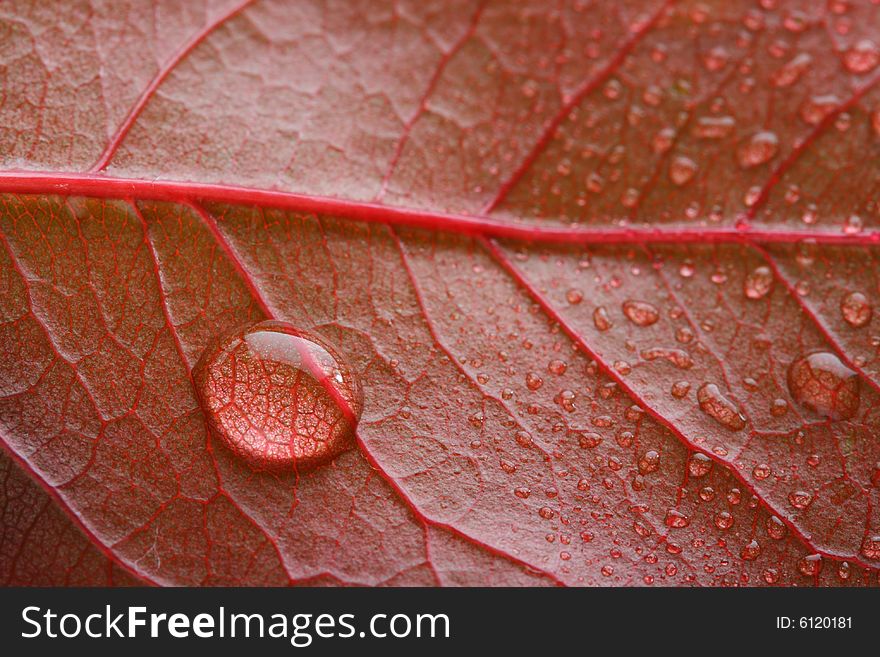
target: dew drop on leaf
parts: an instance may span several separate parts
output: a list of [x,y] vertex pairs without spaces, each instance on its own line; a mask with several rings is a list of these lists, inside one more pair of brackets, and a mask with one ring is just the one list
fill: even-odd
[[752,539],[749,543],[744,546],[741,551],[741,559],[748,561],[755,560],[759,556],[761,549],[759,544],[756,540]]
[[656,450],[650,450],[645,452],[639,460],[638,465],[639,472],[644,475],[654,472],[659,468],[660,457],[659,454]]
[[833,94],[822,94],[811,96],[803,101],[800,107],[799,112],[801,118],[806,124],[815,126],[822,122],[827,116],[833,112],[840,106],[841,102],[840,98]]
[[733,515],[726,511],[723,511],[716,514],[714,521],[716,527],[721,530],[726,530],[732,527],[734,523]]
[[704,454],[698,452],[693,454],[688,463],[688,471],[690,476],[694,478],[699,478],[705,476],[711,471],[713,464],[711,459]]
[[795,83],[811,65],[812,61],[812,57],[807,53],[800,53],[787,62],[771,76],[771,80],[772,84],[779,88],[787,87]]
[[868,324],[872,318],[873,308],[865,295],[859,292],[851,292],[842,299],[840,307],[841,313],[845,321],[854,328],[860,328]]
[[779,145],[778,137],[772,131],[759,131],[751,136],[741,144],[737,152],[737,159],[741,167],[747,169],[766,163],[776,155]]
[[880,535],[876,535],[874,536],[870,536],[865,539],[862,545],[861,552],[867,558],[873,560],[880,560]]
[[669,168],[669,178],[671,182],[677,186],[682,186],[689,182],[694,176],[697,170],[697,164],[691,159],[684,156],[677,156],[672,161]]
[[848,71],[857,74],[862,74],[872,71],[880,62],[880,49],[875,42],[868,39],[862,39],[857,42],[847,49],[844,55],[844,64]]
[[627,300],[622,305],[622,309],[625,316],[634,324],[641,327],[649,326],[657,322],[659,318],[659,312],[654,306],[647,302],[641,301]]
[[697,390],[697,397],[701,410],[720,424],[731,430],[736,431],[742,430],[746,425],[746,420],[735,404],[724,395],[716,384],[706,383]]
[[812,501],[812,495],[805,491],[792,491],[788,497],[789,501],[792,506],[797,509],[802,510],[808,507]]
[[760,299],[768,295],[772,289],[774,281],[773,273],[768,266],[759,266],[749,273],[745,279],[743,288],[745,296],[750,299]]
[[780,518],[773,516],[769,516],[766,522],[766,528],[768,536],[769,536],[775,540],[781,540],[785,536],[787,531],[785,525]]
[[856,373],[841,362],[837,356],[828,352],[815,352],[795,360],[789,367],[787,379],[789,391],[796,402],[806,408],[830,419],[850,419],[856,414],[860,401],[859,379]]
[[798,561],[797,567],[801,574],[808,576],[814,576],[818,574],[821,569],[821,555],[817,554],[813,554],[803,558]]
[[735,125],[735,120],[730,116],[724,116],[718,117],[711,116],[699,118],[691,131],[697,138],[704,139],[723,139],[733,132]]
[[307,470],[326,463],[354,445],[354,429],[363,407],[362,391],[358,378],[336,349],[323,339],[283,322],[267,321],[230,332],[207,348],[193,371],[195,388],[211,430],[231,451],[257,469],[286,469]]
[[613,323],[608,315],[607,310],[602,306],[598,306],[593,313],[593,319],[595,328],[600,331],[605,331],[612,327]]
[[672,396],[677,399],[685,398],[690,390],[690,382],[682,380],[676,382],[672,384],[671,391]]
[[672,528],[683,528],[688,526],[690,522],[689,518],[686,515],[675,509],[670,508],[667,512],[665,519],[666,526]]

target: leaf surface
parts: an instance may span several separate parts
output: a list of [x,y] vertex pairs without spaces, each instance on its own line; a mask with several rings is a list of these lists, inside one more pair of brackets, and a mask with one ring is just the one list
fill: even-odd
[[[547,9],[546,3],[254,2],[65,4],[59,13],[21,1],[3,10],[0,203],[0,431],[4,443],[3,572],[7,582],[142,581],[163,584],[553,585],[660,584],[877,585],[880,561],[877,295],[878,81],[880,9],[874,2],[582,2]],[[364,405],[355,448],[310,473],[256,471],[212,438],[193,387],[192,370],[207,346],[233,328],[267,319],[283,320],[328,339],[346,356],[363,383]],[[52,569],[42,567],[27,536],[43,531],[57,548]]]

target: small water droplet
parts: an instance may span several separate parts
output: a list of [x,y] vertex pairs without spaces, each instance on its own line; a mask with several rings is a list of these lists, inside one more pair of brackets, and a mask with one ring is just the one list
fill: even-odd
[[296,468],[301,471],[326,463],[353,446],[354,428],[364,405],[359,380],[334,347],[323,339],[300,330],[284,322],[265,321],[244,329],[236,329],[207,348],[193,371],[196,390],[212,432],[233,452],[258,469]]
[[860,401],[860,391],[858,375],[840,361],[836,355],[828,352],[814,352],[793,362],[789,368],[787,380],[790,393],[797,403],[823,416],[833,419],[850,419],[856,414]]
[[716,527],[721,530],[726,530],[732,527],[734,523],[733,515],[726,511],[723,511],[716,514],[714,521]]
[[640,351],[641,357],[646,360],[651,361],[658,359],[665,359],[679,369],[689,369],[694,365],[693,360],[689,354],[683,350],[663,347],[654,347]]
[[529,372],[526,376],[526,385],[529,390],[535,391],[539,389],[543,384],[543,379],[534,372]]
[[770,406],[770,414],[776,417],[780,417],[788,413],[789,407],[788,403],[785,399],[777,398],[772,400]]
[[711,116],[707,116],[698,119],[692,130],[693,135],[701,139],[722,139],[730,135],[735,127],[735,121],[733,117],[729,116],[723,116],[719,117]]
[[788,497],[789,501],[792,506],[797,509],[802,510],[808,507],[812,501],[812,495],[805,491],[792,491]]
[[810,66],[812,62],[812,57],[806,53],[800,53],[793,58],[777,70],[771,77],[771,81],[773,85],[780,88],[784,88],[790,86],[796,82]]
[[880,49],[875,42],[868,39],[861,39],[847,49],[844,55],[844,65],[851,73],[862,74],[872,71],[880,62]]
[[720,424],[731,430],[736,431],[742,430],[746,425],[746,420],[735,404],[724,395],[716,384],[706,383],[697,390],[697,397],[701,410]]
[[760,545],[756,540],[752,539],[749,543],[742,548],[741,553],[741,559],[748,561],[757,559],[761,551]]
[[688,463],[688,471],[690,476],[694,478],[700,478],[706,475],[712,470],[713,464],[712,460],[704,454],[697,452],[692,455]]
[[639,472],[644,475],[654,472],[659,468],[660,456],[656,450],[649,450],[643,454],[639,461],[638,466]]
[[678,399],[684,398],[689,393],[691,386],[689,382],[684,380],[673,383],[670,393],[671,391],[672,396]]
[[531,492],[528,487],[519,487],[514,490],[516,496],[521,499],[526,499],[530,496]]
[[844,222],[843,228],[843,232],[848,235],[856,235],[863,231],[864,223],[860,216],[855,214],[850,214]]
[[778,151],[779,141],[775,133],[768,131],[759,131],[753,135],[741,144],[737,152],[737,158],[739,163],[742,168],[751,168],[765,163],[774,157]]
[[671,182],[677,186],[682,186],[689,182],[695,176],[697,169],[697,164],[691,159],[684,156],[676,156],[670,164],[669,171],[669,178]]
[[753,469],[753,476],[758,480],[763,480],[768,478],[771,473],[771,469],[769,465],[763,463],[756,465]]
[[873,311],[872,307],[866,296],[859,292],[851,292],[842,299],[840,307],[841,313],[846,322],[855,328],[860,328],[866,325],[870,322]]
[[785,524],[783,523],[781,519],[775,516],[771,516],[767,518],[766,525],[767,534],[775,540],[780,540],[785,537],[787,532]]
[[651,304],[647,302],[634,300],[627,300],[622,305],[622,309],[625,316],[634,324],[641,327],[649,326],[657,322],[659,318],[659,311]]
[[555,359],[550,361],[548,365],[548,371],[553,374],[557,375],[561,375],[565,373],[567,369],[567,362],[557,359]]
[[839,97],[833,94],[821,94],[811,96],[804,100],[800,107],[799,113],[802,120],[809,125],[815,126],[822,122],[825,118],[831,114],[841,105],[841,101]]
[[813,554],[805,557],[798,561],[797,567],[801,574],[808,576],[815,576],[821,571],[821,555],[817,554]]
[[774,278],[773,273],[769,267],[765,266],[759,266],[747,275],[743,287],[745,296],[750,299],[760,299],[768,295],[772,290],[774,283]]
[[873,535],[875,536],[870,536],[865,539],[862,545],[861,552],[867,559],[876,560],[880,559],[880,535]]
[[599,306],[593,310],[593,319],[595,328],[600,331],[605,331],[613,327],[613,323],[608,315],[607,311],[604,306]]
[[690,522],[689,518],[684,514],[675,509],[670,508],[667,512],[665,519],[666,526],[672,528],[683,528],[688,526]]
[[581,290],[577,289],[569,289],[566,294],[566,298],[567,302],[571,305],[576,305],[580,303],[583,299],[583,294]]

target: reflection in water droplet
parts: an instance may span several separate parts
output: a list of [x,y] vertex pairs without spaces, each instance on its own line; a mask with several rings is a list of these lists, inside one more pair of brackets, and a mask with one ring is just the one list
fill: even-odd
[[196,390],[212,432],[234,453],[259,470],[293,468],[304,471],[327,462],[354,445],[354,430],[363,406],[360,382],[350,367],[328,342],[283,322],[267,321],[228,334],[206,349],[193,371]]
[[855,328],[860,328],[866,325],[870,322],[873,312],[872,306],[865,295],[859,292],[851,292],[842,299],[840,307],[842,316],[846,322]]
[[775,133],[768,131],[759,131],[753,135],[742,144],[740,146],[737,152],[737,158],[739,163],[742,168],[751,168],[762,164],[768,161],[774,157],[778,151],[779,143],[778,138]]
[[645,327],[653,324],[659,320],[659,312],[652,304],[642,301],[628,300],[623,303],[622,308],[624,315],[634,324],[641,327]]
[[793,362],[789,368],[787,378],[789,390],[795,401],[806,408],[831,419],[850,419],[856,414],[860,401],[860,390],[858,375],[842,363],[836,355],[826,352],[814,352]]
[[733,402],[724,396],[716,384],[706,383],[697,390],[697,399],[702,410],[720,424],[733,431],[738,431],[746,427],[746,419]]
[[747,298],[752,299],[760,299],[768,295],[772,289],[774,281],[773,273],[768,266],[759,266],[752,271],[746,278],[744,284],[744,293]]

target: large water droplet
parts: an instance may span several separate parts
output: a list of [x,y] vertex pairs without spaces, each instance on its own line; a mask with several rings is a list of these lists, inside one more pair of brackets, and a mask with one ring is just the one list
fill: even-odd
[[775,133],[768,131],[759,131],[753,135],[741,144],[737,152],[737,158],[741,167],[746,168],[751,168],[762,164],[770,160],[776,155],[779,145],[778,137]]
[[746,424],[746,420],[735,404],[724,395],[716,384],[706,383],[697,390],[697,399],[702,410],[720,424],[731,430],[738,431],[744,428]]
[[294,468],[301,471],[322,465],[354,445],[353,433],[363,405],[360,381],[335,349],[326,341],[283,322],[268,321],[231,332],[206,349],[192,373],[198,396],[212,431],[234,453],[258,469],[277,469]]
[[860,401],[860,392],[858,375],[840,361],[836,355],[826,352],[815,352],[794,361],[789,368],[787,378],[789,390],[795,401],[806,408],[831,419],[849,419],[856,414]]

